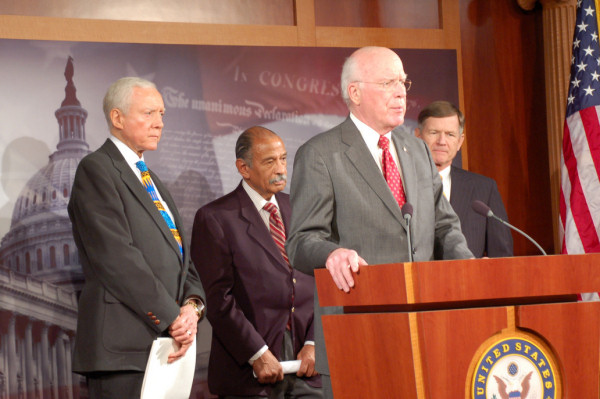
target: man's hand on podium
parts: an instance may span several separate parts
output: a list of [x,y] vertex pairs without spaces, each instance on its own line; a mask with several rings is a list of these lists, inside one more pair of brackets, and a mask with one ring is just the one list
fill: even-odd
[[359,267],[368,265],[366,261],[359,256],[356,251],[344,248],[338,248],[329,254],[325,266],[329,271],[337,287],[345,292],[349,292],[350,288],[354,287],[354,280],[351,272],[358,273]]

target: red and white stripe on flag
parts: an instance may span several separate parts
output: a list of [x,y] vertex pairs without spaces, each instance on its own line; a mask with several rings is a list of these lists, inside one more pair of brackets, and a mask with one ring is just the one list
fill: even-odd
[[600,91],[600,47],[598,41],[598,27],[597,0],[579,0],[577,4],[577,17],[573,41],[573,55],[571,61],[571,72],[566,117],[564,125],[563,146],[561,157],[561,177],[560,222],[562,238],[562,253],[569,254],[600,252]]

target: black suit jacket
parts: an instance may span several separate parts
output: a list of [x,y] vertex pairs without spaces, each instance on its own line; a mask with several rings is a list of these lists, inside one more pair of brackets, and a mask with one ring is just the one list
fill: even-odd
[[[280,359],[284,332],[292,309],[292,332],[295,356],[307,340],[313,340],[313,313],[314,277],[290,269],[273,240],[267,227],[241,183],[234,191],[199,209],[194,220],[192,239],[192,256],[207,293],[207,316],[213,328],[213,334],[208,373],[208,382],[211,393],[221,395],[269,395],[270,385],[259,384],[248,361],[265,343],[276,358]],[[279,192],[276,197],[287,233],[291,211],[289,196]],[[306,381],[312,385],[319,385],[320,377],[314,377]]]
[[474,200],[479,200],[488,205],[495,215],[508,222],[508,217],[495,181],[491,178],[451,166],[451,184],[450,203],[460,220],[461,228],[470,249],[476,257],[480,258],[484,256],[493,257],[506,257],[513,256],[513,242],[510,229],[496,220],[484,217],[473,210],[471,205]]
[[164,334],[179,313],[180,305],[185,298],[194,295],[204,299],[204,291],[190,258],[181,221],[174,202],[166,188],[157,177],[150,171],[154,183],[173,215],[184,243],[183,259],[177,243],[144,187],[113,143],[108,139],[99,149],[82,159],[77,168],[68,209],[85,279],[80,297],[73,360],[73,371],[83,373],[98,371],[131,370],[144,371],[153,339]]

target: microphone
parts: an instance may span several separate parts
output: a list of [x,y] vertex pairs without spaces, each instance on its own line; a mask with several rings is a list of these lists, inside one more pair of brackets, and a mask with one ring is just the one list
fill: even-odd
[[410,222],[412,217],[413,209],[412,205],[407,202],[402,206],[401,211],[402,215],[406,222],[407,226],[407,238],[409,257],[410,262],[414,262],[411,240],[411,235]]
[[489,218],[493,218],[499,221],[508,227],[516,231],[525,237],[537,247],[543,255],[547,255],[543,248],[534,240],[528,235],[526,233],[505,221],[495,215],[490,208],[486,204],[479,200],[474,200],[472,203],[472,209],[476,212],[481,215]]

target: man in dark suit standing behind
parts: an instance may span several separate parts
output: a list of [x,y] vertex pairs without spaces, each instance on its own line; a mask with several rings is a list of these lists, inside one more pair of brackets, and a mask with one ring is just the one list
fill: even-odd
[[[208,379],[210,391],[222,398],[321,398],[320,379],[314,369],[315,359],[313,337],[313,300],[314,278],[291,269],[284,247],[291,211],[288,194],[280,192],[285,188],[287,177],[287,153],[281,139],[273,132],[263,127],[252,127],[241,134],[236,143],[236,166],[243,179],[234,191],[201,208],[195,216],[192,239],[192,256],[207,292],[208,318],[214,330],[209,362]],[[283,375],[280,360],[301,360],[300,370],[294,375]]]
[[196,337],[197,324],[202,317],[204,292],[191,260],[183,233],[182,222],[170,194],[155,174],[147,170],[142,156],[145,151],[156,150],[162,133],[164,108],[162,97],[153,83],[143,79],[133,77],[119,79],[110,86],[104,99],[103,106],[111,135],[99,149],[82,159],[77,168],[68,209],[85,278],[80,298],[73,361],[73,371],[86,375],[90,398],[131,398],[140,397],[144,373],[153,339],[169,335],[180,345],[180,349],[169,356],[169,362],[174,362],[183,356]]
[[508,257],[513,255],[513,243],[510,229],[496,220],[484,217],[473,210],[471,205],[474,200],[479,200],[488,205],[495,215],[504,220],[508,220],[504,206],[495,181],[488,177],[461,169],[451,165],[461,147],[465,137],[463,132],[465,120],[461,111],[454,105],[446,101],[435,101],[423,109],[418,116],[418,126],[415,130],[415,134],[426,142],[430,149],[434,160],[443,182],[444,193],[461,221],[461,228],[470,249],[476,257]]
[[[442,194],[442,185],[425,143],[418,139],[396,128],[403,124],[406,107],[406,96],[411,83],[407,78],[402,61],[394,51],[381,47],[365,47],[355,51],[344,63],[341,76],[341,92],[350,112],[348,118],[339,125],[312,138],[299,149],[295,157],[291,188],[292,214],[291,232],[287,247],[293,267],[312,275],[315,268],[327,267],[337,288],[349,293],[361,265],[404,262],[410,259],[407,243],[407,225],[401,213],[402,206],[407,202],[413,206],[411,227],[414,261],[434,260],[434,251],[443,259],[472,258],[460,229],[458,218]],[[325,395],[331,398],[329,372],[320,315],[341,313],[341,308],[320,308],[315,301],[315,337],[317,370],[322,376]]]

